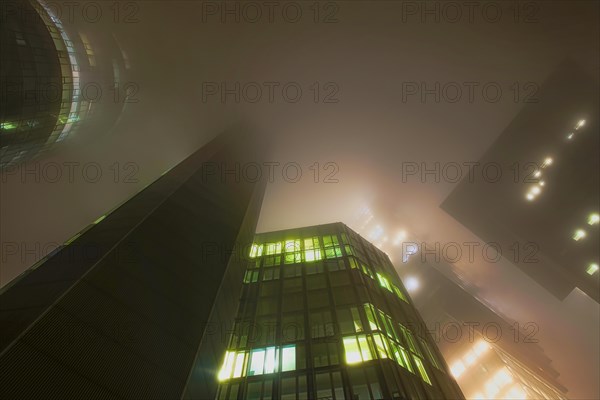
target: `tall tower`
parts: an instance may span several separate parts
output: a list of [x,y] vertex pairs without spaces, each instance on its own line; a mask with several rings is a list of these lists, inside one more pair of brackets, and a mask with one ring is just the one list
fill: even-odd
[[227,350],[221,356],[222,365],[217,377],[221,382],[218,399],[264,399],[279,398],[287,400],[318,399],[463,399],[462,394],[431,337],[417,332],[427,332],[421,319],[387,255],[340,222],[325,225],[258,234],[250,250],[237,317],[229,338]]
[[[258,140],[243,130],[234,130],[220,135],[125,203],[95,221],[48,257],[42,260],[0,291],[0,398],[79,398],[174,399],[182,397],[187,387],[193,388],[195,397],[201,399],[214,397],[218,384],[207,377],[207,372],[219,369],[218,360],[226,348],[207,333],[207,328],[233,319],[237,305],[229,294],[240,293],[245,265],[230,256],[232,248],[241,243],[250,243],[254,234],[266,183],[239,178],[239,165],[260,162]],[[195,368],[197,356],[203,368]]]

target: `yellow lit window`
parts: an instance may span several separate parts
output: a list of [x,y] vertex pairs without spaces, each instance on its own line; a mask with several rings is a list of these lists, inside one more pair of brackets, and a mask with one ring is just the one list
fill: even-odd
[[262,255],[263,249],[263,245],[253,243],[251,247],[249,257],[252,258],[261,257]]
[[307,262],[311,262],[321,260],[322,258],[321,250],[318,237],[314,237],[312,238],[304,239],[304,260]]
[[293,264],[301,262],[301,258],[300,239],[295,239],[293,240],[286,240],[284,245],[285,259],[285,264]]
[[282,244],[281,242],[278,242],[274,243],[266,243],[265,248],[266,246],[266,255],[282,254],[281,253],[282,248]]
[[431,385],[431,382],[426,371],[422,361],[420,358],[415,356],[416,357],[413,357],[414,360],[421,377],[424,381],[430,385]]

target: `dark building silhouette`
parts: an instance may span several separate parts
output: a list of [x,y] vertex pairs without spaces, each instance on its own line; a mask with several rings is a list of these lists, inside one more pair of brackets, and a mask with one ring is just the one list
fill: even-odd
[[598,113],[599,105],[598,84],[573,63],[565,62],[541,86],[530,100],[538,100],[526,105],[480,159],[478,169],[461,181],[441,205],[444,210],[486,242],[494,242],[502,249],[504,257],[526,273],[559,299],[563,299],[576,287],[598,302],[600,287],[598,267],[600,250],[599,217],[600,146]]
[[0,397],[7,399],[31,398],[80,399],[109,398],[138,399],[169,399],[182,398],[187,389],[197,399],[213,398],[218,386],[213,377],[225,349],[216,336],[207,334],[208,327],[232,320],[237,309],[237,294],[241,290],[245,264],[231,256],[233,247],[252,241],[265,187],[265,181],[250,182],[228,172],[245,162],[260,162],[259,140],[244,129],[221,134],[125,203],[95,221],[54,252],[4,287],[0,293]]
[[424,325],[387,255],[340,222],[324,225],[257,234],[251,248],[236,320],[230,335],[220,335],[224,339],[229,338],[227,350],[221,356],[222,365],[217,377],[222,382],[217,399],[393,399],[459,399],[464,398],[432,339],[424,330]]

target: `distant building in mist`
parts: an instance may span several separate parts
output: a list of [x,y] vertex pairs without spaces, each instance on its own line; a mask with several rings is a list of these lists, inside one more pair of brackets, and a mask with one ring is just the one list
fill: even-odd
[[464,398],[434,342],[424,330],[424,324],[386,254],[341,223],[330,224],[258,234],[251,249],[235,324],[232,328],[227,350],[221,356],[222,366],[217,376],[221,383],[217,399],[282,399],[286,400],[319,399],[457,399]]
[[231,323],[236,313],[238,295],[242,289],[245,263],[231,256],[237,246],[249,246],[254,235],[265,188],[266,181],[251,182],[213,172],[216,166],[230,169],[237,163],[260,162],[263,149],[253,135],[243,129],[223,133],[159,178],[132,198],[96,220],[54,252],[0,290],[0,399],[30,399],[34,398],[79,399],[109,398],[158,400],[186,398],[203,399],[214,397],[217,389],[216,375],[226,348],[219,336],[211,334],[213,327]]
[[[598,302],[600,282],[598,269],[600,249],[599,220],[600,186],[600,153],[598,84],[575,65],[566,61],[537,90],[534,85],[529,100],[539,100],[525,106],[479,160],[479,165],[471,177],[465,177],[445,200],[441,207],[475,234],[487,242],[494,242],[502,249],[503,257],[518,267],[559,299],[564,299],[576,287]],[[481,172],[488,166],[487,173]]]
[[114,37],[104,31],[94,23],[83,21],[81,16],[69,22],[68,3],[46,2],[42,0],[6,0],[0,6],[1,34],[0,103],[0,169],[32,158],[53,148],[61,142],[77,134],[96,136],[107,134],[128,103],[137,101],[128,95],[138,91],[136,84],[127,81],[130,64],[127,56]]
[[558,380],[559,375],[552,365],[552,361],[544,352],[537,339],[538,328],[534,321],[511,321],[493,311],[490,307],[446,276],[435,267],[419,259],[417,255],[401,266],[403,273],[421,282],[421,287],[412,295],[415,306],[419,311],[429,331],[449,365],[466,398],[489,399],[509,398],[528,399],[565,399],[567,390]]

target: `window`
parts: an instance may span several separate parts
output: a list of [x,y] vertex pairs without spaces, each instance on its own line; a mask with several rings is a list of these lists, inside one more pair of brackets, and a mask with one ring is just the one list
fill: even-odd
[[395,359],[398,364],[412,373],[414,373],[413,367],[410,363],[407,351],[401,346],[391,341],[390,345]]
[[244,283],[254,283],[258,281],[259,270],[247,270],[244,277]]
[[408,301],[406,297],[401,290],[401,289],[394,285],[392,285],[393,290],[394,292],[397,296],[399,298],[403,301],[407,303],[408,303]]
[[374,333],[373,338],[375,345],[379,358],[383,359],[384,358],[389,358],[389,352],[388,348],[387,341],[382,335],[378,333]]
[[375,308],[370,304],[364,304],[364,308],[370,330],[372,331],[381,330],[379,326],[379,322],[377,320],[375,316]]
[[280,348],[273,346],[265,348],[255,349],[249,352],[245,351],[235,352],[227,351],[223,365],[218,375],[219,381],[247,376],[251,376],[274,373],[280,371],[288,371],[296,369],[296,349],[295,345],[288,345]]
[[301,263],[300,239],[295,239],[293,240],[285,240],[285,264],[290,264]]
[[280,269],[278,268],[268,268],[264,269],[262,280],[265,281],[277,280],[280,276]]
[[312,262],[317,261],[322,259],[321,249],[318,237],[304,239],[304,260],[307,262]]
[[311,337],[316,338],[330,336],[334,336],[334,327],[330,311],[323,311],[319,312],[314,312],[310,313],[309,319],[309,323],[311,328]]
[[281,370],[282,372],[294,370],[296,369],[296,350],[295,345],[284,346],[281,350]]
[[430,385],[432,384],[429,378],[422,361],[419,357],[413,356],[416,365],[421,377],[424,381]]
[[333,258],[337,258],[342,256],[341,248],[338,240],[337,235],[323,235],[323,241],[325,253],[325,257],[329,259]]
[[303,293],[292,293],[284,295],[282,309],[283,307],[283,312],[297,311],[304,308],[303,297]]
[[400,329],[405,342],[409,347],[412,352],[419,355],[419,356],[423,356],[422,355],[416,344],[415,338],[414,337],[412,333],[408,328],[401,324],[399,324]]
[[372,359],[372,355],[371,350],[368,344],[367,337],[366,335],[360,335],[356,336],[343,337],[343,341],[344,349],[345,353],[346,363],[353,364],[362,362],[367,361]]
[[377,272],[377,277],[380,284],[380,285],[389,291],[392,292],[392,289],[390,284],[387,278],[378,273]]
[[266,243],[265,245],[266,251],[266,255],[270,255],[281,254],[282,250],[282,243],[280,242],[277,242],[273,243]]
[[374,279],[374,276],[372,271],[370,267],[367,265],[361,262],[361,269],[364,274],[372,279]]
[[251,247],[249,256],[252,258],[261,257],[262,255],[263,249],[263,245],[261,245],[253,243]]
[[359,268],[357,260],[353,257],[348,257],[349,262],[351,270],[352,269],[359,269]]
[[281,261],[281,255],[269,255],[271,256],[266,256],[264,259],[264,265],[265,267],[276,266],[280,265]]
[[325,275],[314,275],[310,276],[307,276],[306,279],[307,290],[323,289],[326,288],[326,284]]

